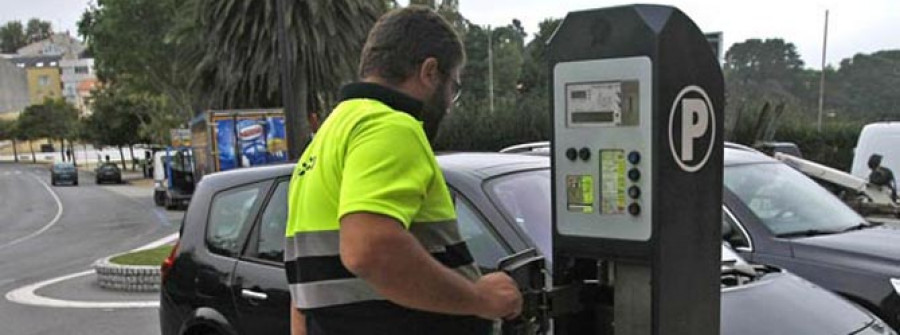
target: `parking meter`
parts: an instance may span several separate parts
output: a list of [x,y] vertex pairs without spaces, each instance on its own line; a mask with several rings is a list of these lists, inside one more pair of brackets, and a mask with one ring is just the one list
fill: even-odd
[[[553,125],[552,147],[553,231],[553,288],[576,287],[575,301],[558,300],[549,306],[555,334],[592,334],[610,330],[615,334],[719,334],[721,228],[724,85],[718,62],[701,30],[680,10],[668,6],[638,5],[568,13],[549,42],[550,90]],[[576,302],[584,307],[577,313],[561,313],[555,310]]]

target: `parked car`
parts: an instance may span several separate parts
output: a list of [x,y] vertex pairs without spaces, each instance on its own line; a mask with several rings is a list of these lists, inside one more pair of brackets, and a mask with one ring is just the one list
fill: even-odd
[[96,184],[101,184],[105,182],[110,182],[119,184],[123,183],[121,171],[115,163],[103,163],[95,169],[95,180]]
[[73,163],[60,162],[54,163],[51,167],[51,185],[57,185],[62,182],[69,183],[76,186],[78,185],[78,173],[76,168]]
[[787,165],[752,150],[744,149],[725,149],[724,210],[728,227],[725,239],[745,258],[753,262],[781,267],[839,294],[875,313],[894,328],[900,328],[900,230],[867,221],[826,190],[806,176]]
[[[230,171],[208,175],[201,181],[186,213],[179,242],[163,266],[160,318],[162,334],[289,334],[290,295],[282,265],[284,226],[286,221],[288,184],[293,168],[292,164]],[[438,157],[456,203],[460,231],[482,271],[493,271],[500,258],[530,248],[536,248],[550,256],[550,197],[549,160],[545,157],[508,154],[449,154]],[[750,265],[726,248],[723,252],[722,273],[722,334],[894,334],[877,318],[831,293],[791,274],[772,267]]]

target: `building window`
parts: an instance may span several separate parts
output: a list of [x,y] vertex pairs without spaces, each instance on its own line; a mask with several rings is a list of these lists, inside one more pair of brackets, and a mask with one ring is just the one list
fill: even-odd
[[89,72],[89,68],[86,66],[76,66],[74,69],[75,74],[88,74]]
[[38,85],[41,86],[49,86],[50,82],[50,80],[49,76],[45,75],[41,75],[38,79]]

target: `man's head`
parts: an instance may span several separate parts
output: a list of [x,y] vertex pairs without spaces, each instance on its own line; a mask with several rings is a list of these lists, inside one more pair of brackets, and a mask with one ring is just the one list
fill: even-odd
[[881,164],[883,158],[882,155],[878,154],[872,154],[869,159],[868,162],[868,167],[873,170],[879,167]]
[[426,132],[431,139],[435,136],[440,122],[452,105],[460,90],[460,72],[465,62],[465,52],[461,41],[451,25],[431,9],[418,6],[411,6],[389,12],[380,18],[370,32],[362,53],[359,74],[363,80],[390,86],[425,103],[421,116]]

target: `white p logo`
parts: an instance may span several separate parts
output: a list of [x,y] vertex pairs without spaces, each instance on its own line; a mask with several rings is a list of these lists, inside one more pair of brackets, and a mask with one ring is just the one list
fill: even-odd
[[[672,155],[676,162],[684,171],[695,172],[701,169],[706,163],[712,151],[715,138],[715,117],[711,100],[702,88],[692,85],[684,88],[677,96],[672,105],[669,122],[669,142]],[[680,150],[676,149],[675,139],[676,135],[675,127],[680,127]],[[706,136],[708,132],[712,132],[709,141],[698,141]],[[695,152],[702,153],[702,159],[697,161]],[[681,113],[680,122],[676,121],[676,114]],[[698,146],[706,146],[698,150]]]
[[708,129],[709,110],[705,102],[700,99],[683,99],[681,104],[682,106],[682,122],[681,151],[682,161],[690,161],[694,160],[694,141],[704,135]]

